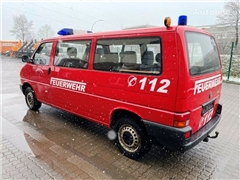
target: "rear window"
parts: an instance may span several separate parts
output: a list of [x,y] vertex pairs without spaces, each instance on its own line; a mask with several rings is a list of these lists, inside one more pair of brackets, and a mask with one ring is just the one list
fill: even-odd
[[220,69],[220,60],[218,55],[218,51],[214,39],[210,36],[203,34],[191,32],[186,32],[186,38],[188,54],[189,71],[191,75],[196,75],[208,73],[216,71]]

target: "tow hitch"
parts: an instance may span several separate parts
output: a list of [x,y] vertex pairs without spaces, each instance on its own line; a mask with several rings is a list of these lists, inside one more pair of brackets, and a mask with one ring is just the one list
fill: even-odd
[[213,139],[218,137],[219,133],[218,131],[215,131],[215,135],[213,136],[208,135],[203,141],[206,142],[208,142],[209,138],[213,138]]

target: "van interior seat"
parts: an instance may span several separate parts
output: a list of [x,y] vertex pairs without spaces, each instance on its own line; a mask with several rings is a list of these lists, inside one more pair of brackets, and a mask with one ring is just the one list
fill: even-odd
[[65,58],[61,59],[60,64],[59,62],[58,66],[69,67],[77,68],[80,67],[80,61],[82,61],[78,58],[77,57],[77,48],[73,47],[68,47],[67,50],[67,54],[68,58]]
[[96,54],[104,54],[104,49],[102,48],[97,48],[96,50]]
[[94,62],[94,67],[95,69],[99,69],[103,70],[112,71],[114,69],[118,69],[115,67],[119,67],[119,58],[118,53],[109,53],[104,50],[104,48],[97,48],[95,53]]
[[120,54],[121,58],[121,62],[122,62],[124,66],[128,67],[129,66],[136,65],[137,61],[137,56],[135,51],[124,51],[126,52],[121,52]]
[[97,48],[96,51],[94,61],[94,63],[99,63],[104,62],[104,57],[103,59],[104,55],[104,49],[102,48]]
[[143,55],[142,60],[142,64],[145,65],[152,65],[153,63],[154,57],[154,53],[151,51],[146,51]]
[[67,50],[67,54],[69,58],[74,57],[76,58],[77,56],[77,48],[73,47],[68,47]]
[[155,61],[159,63],[160,65],[161,63],[161,54],[159,53],[157,53],[155,57]]
[[72,67],[76,68],[80,67],[80,61],[82,61],[78,58],[63,58],[57,66],[68,67]]
[[91,47],[87,46],[83,55],[82,60],[83,60],[88,63],[89,56],[90,50],[90,48]]
[[117,63],[119,63],[119,58],[118,53],[112,53],[108,54],[105,54],[106,60],[106,62]]

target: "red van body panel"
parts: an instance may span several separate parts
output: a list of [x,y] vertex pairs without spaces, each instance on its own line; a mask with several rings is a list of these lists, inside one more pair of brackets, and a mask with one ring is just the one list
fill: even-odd
[[[220,111],[219,102],[221,89],[222,77],[221,69],[208,73],[197,75],[190,75],[189,69],[188,52],[185,32],[193,32],[207,35],[213,37],[208,32],[188,26],[177,26],[175,27],[149,28],[101,33],[97,33],[50,38],[42,41],[41,43],[52,43],[52,49],[50,53],[50,61],[49,65],[43,65],[28,63],[23,67],[20,73],[21,81],[21,86],[23,93],[27,86],[31,86],[35,93],[37,99],[41,102],[64,110],[109,127],[111,127],[113,115],[116,110],[124,110],[132,113],[139,117],[143,121],[150,136],[157,139],[163,144],[173,148],[187,146],[187,149],[207,137],[220,120]],[[93,68],[96,49],[97,41],[103,39],[113,39],[128,38],[130,37],[139,38],[156,37],[160,37],[161,41],[161,49],[162,65],[160,74],[145,74],[138,73],[102,71]],[[87,40],[91,41],[90,54],[87,68],[83,69],[64,67],[59,67],[54,65],[55,60],[54,56],[58,42],[80,41],[81,40]],[[182,113],[182,117],[189,114],[189,123],[182,129],[173,126],[177,116],[180,118]],[[196,132],[200,138],[190,139]],[[189,132],[190,138],[184,135]]]
[[[182,50],[178,51],[179,63],[179,68],[181,71],[179,75],[179,79],[176,104],[175,109],[176,112],[183,112],[190,111],[190,121],[189,125],[191,126],[192,130],[192,134],[193,134],[202,127],[216,114],[217,106],[219,102],[222,82],[222,74],[221,70],[206,74],[194,76],[189,75],[189,65],[188,61],[186,43],[185,32],[191,31],[193,32],[206,34],[210,36],[212,35],[206,31],[190,27],[186,28],[182,26],[178,26],[177,31],[177,38],[179,50],[180,49]],[[201,115],[202,109],[202,105],[213,100],[214,98],[214,106],[213,110],[203,116]],[[210,87],[210,83],[214,82],[214,87]]]

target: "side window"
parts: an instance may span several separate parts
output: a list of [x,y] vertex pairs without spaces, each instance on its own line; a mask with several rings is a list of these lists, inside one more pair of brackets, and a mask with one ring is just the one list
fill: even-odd
[[154,74],[161,74],[161,41],[159,37],[145,37],[143,38],[135,38],[113,39],[103,39],[97,41],[97,46],[95,51],[94,60],[94,69],[96,70],[111,71],[127,73],[131,73]]
[[33,63],[36,64],[49,65],[50,60],[50,56],[52,48],[52,43],[44,43],[40,45],[37,50],[33,57]]
[[90,40],[84,40],[82,41],[65,41],[58,42],[56,49],[54,61],[54,65],[57,66],[72,68],[82,68],[86,69],[88,66],[89,58],[89,54],[91,42]]

